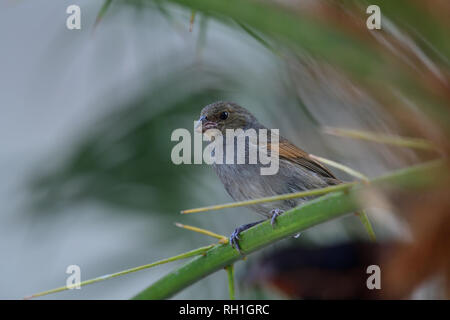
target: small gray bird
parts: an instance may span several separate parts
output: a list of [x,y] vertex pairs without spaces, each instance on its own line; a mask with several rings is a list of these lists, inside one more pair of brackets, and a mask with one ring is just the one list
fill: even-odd
[[[259,164],[251,164],[247,161],[243,164],[229,164],[225,163],[226,155],[226,147],[223,148],[223,164],[213,164],[213,168],[225,187],[230,196],[236,201],[241,201],[309,190],[339,184],[340,182],[326,167],[314,160],[305,152],[291,143],[280,135],[279,140],[279,171],[273,175],[260,175],[260,168],[265,165]],[[224,138],[222,143],[226,144],[226,129],[241,129],[245,130],[252,129],[267,129],[269,138],[271,131],[265,127],[248,111],[235,103],[219,101],[206,106],[202,109],[199,121],[203,132],[209,129],[218,129]],[[274,202],[260,203],[249,207],[270,220],[273,227],[277,217],[282,213],[299,205],[309,199],[299,198]],[[230,244],[240,252],[239,233],[265,220],[243,225],[235,229],[230,238]],[[245,159],[248,160],[249,147],[249,141],[246,139],[245,150]],[[235,142],[234,154],[237,158],[238,149]],[[270,139],[266,148],[270,151]]]

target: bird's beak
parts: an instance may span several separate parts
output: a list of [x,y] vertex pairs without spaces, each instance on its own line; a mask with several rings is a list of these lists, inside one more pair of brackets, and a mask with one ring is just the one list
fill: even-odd
[[200,117],[195,126],[195,131],[202,133],[209,129],[216,128],[217,128],[217,123],[212,121],[208,121],[206,117],[204,115]]

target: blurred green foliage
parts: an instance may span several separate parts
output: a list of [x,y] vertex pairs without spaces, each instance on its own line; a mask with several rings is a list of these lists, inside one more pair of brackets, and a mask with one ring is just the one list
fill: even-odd
[[174,165],[171,160],[171,149],[176,142],[170,141],[172,131],[178,128],[187,128],[192,132],[195,118],[199,113],[200,106],[206,105],[223,94],[224,88],[230,87],[230,81],[218,78],[214,81],[196,81],[200,75],[192,69],[178,72],[149,85],[149,91],[119,107],[114,111],[95,123],[94,128],[83,137],[66,163],[56,172],[36,180],[34,187],[38,189],[48,189],[45,197],[41,199],[41,205],[61,202],[94,199],[120,207],[154,213],[179,212],[185,203],[189,203],[190,194],[186,190],[186,182],[195,182],[200,166],[192,166]]

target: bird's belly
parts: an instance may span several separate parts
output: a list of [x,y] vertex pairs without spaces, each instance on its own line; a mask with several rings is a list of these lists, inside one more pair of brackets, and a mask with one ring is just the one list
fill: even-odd
[[[241,201],[273,196],[297,191],[301,190],[293,190],[288,184],[281,169],[277,175],[260,175],[260,165],[243,164],[237,165],[224,164],[226,165],[214,165],[214,169],[230,195],[236,201]],[[291,199],[280,201],[263,203],[249,206],[253,210],[266,216],[271,216],[270,210],[279,209],[286,211],[295,207],[306,199]]]

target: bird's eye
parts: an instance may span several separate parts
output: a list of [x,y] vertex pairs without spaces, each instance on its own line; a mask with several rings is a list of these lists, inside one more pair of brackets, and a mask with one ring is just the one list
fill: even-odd
[[220,115],[220,119],[222,120],[226,120],[228,117],[228,112],[226,111],[222,112]]

